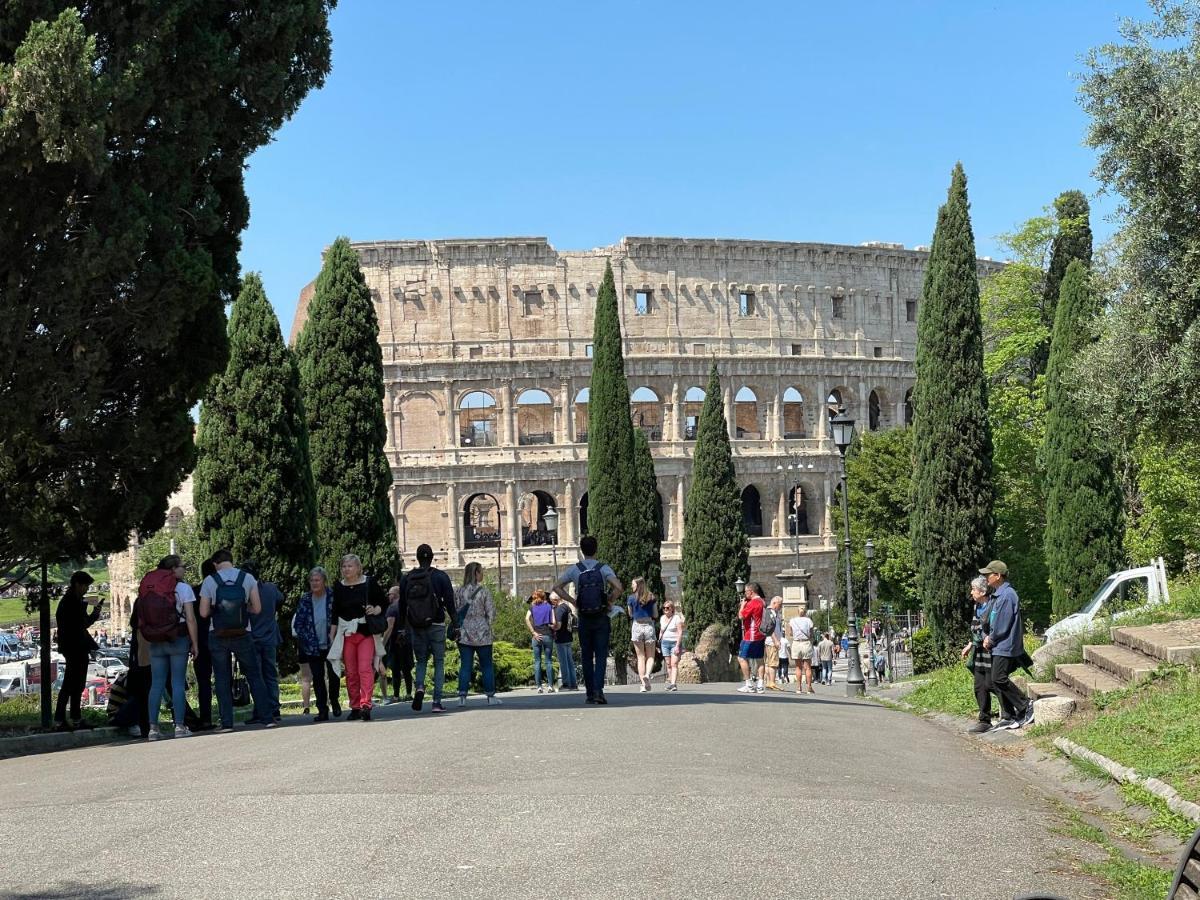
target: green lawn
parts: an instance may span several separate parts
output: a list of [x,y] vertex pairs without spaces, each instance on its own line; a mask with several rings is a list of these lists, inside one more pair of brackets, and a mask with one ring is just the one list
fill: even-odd
[[25,600],[18,598],[0,599],[0,626],[4,627],[26,623],[37,623],[37,613],[26,613],[25,608]]

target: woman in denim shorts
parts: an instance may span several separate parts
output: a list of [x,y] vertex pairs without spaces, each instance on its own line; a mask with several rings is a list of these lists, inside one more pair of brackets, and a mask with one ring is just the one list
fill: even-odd
[[663,611],[660,621],[661,650],[666,670],[666,691],[677,691],[677,667],[683,648],[682,636],[683,638],[685,619],[681,612],[677,612],[673,601],[665,600],[663,606]]
[[643,577],[636,577],[632,583],[632,593],[628,599],[628,608],[631,621],[631,640],[636,654],[638,675],[641,682],[641,692],[650,691],[650,676],[653,670],[656,640],[655,625],[656,599],[650,591]]

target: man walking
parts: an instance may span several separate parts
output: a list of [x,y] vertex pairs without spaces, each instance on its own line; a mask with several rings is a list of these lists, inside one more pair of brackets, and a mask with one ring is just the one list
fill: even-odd
[[559,663],[561,689],[573,691],[578,690],[577,678],[573,655],[573,640],[574,630],[578,623],[577,612],[569,600],[554,592],[550,597],[554,610],[556,627],[554,636],[556,653]]
[[433,552],[430,545],[421,543],[416,552],[418,567],[402,575],[400,586],[401,621],[406,623],[415,660],[415,680],[412,710],[421,711],[425,693],[426,668],[431,655],[434,663],[433,713],[445,712],[442,703],[445,647],[448,631],[451,639],[456,637],[456,608],[453,586],[449,577],[445,572],[432,566]]
[[745,682],[738,690],[741,693],[762,693],[764,689],[763,683],[765,644],[765,638],[762,632],[762,624],[765,608],[759,585],[752,582],[745,585],[744,597],[739,606],[738,616],[741,624],[742,636],[738,655],[739,663]]
[[1008,567],[1003,561],[995,560],[979,571],[987,577],[987,582],[994,595],[988,609],[988,632],[984,638],[983,648],[991,653],[991,684],[1000,699],[1004,718],[996,725],[996,729],[1018,729],[1033,721],[1033,704],[1010,680],[1010,674],[1017,669],[1024,654],[1023,637],[1023,622],[1017,594],[1008,581]]
[[587,535],[581,539],[579,548],[585,558],[567,569],[551,591],[562,593],[568,584],[573,586],[579,621],[578,629],[581,651],[581,665],[585,681],[586,703],[604,705],[608,702],[604,693],[604,687],[611,634],[611,611],[623,592],[623,585],[609,566],[597,560],[598,544],[595,536]]
[[835,645],[829,633],[824,633],[818,645],[818,657],[820,666],[819,679],[822,684],[831,685],[833,680],[833,664],[835,653]]
[[[261,607],[259,612],[251,615],[251,633],[253,646],[258,657],[272,720],[278,724],[281,720],[281,710],[279,696],[279,682],[277,658],[277,649],[281,641],[277,620],[277,611],[283,603],[282,593],[274,583],[258,581],[258,589]],[[252,561],[243,562],[242,569],[255,579],[259,578],[258,565]]]
[[[96,597],[91,613],[86,610],[89,603],[85,598],[85,593],[94,580],[88,572],[80,570],[72,574],[68,587],[56,609],[57,642],[59,651],[65,659],[65,671],[61,688],[58,695],[55,714],[56,730],[65,731],[91,728],[81,718],[81,698],[85,686],[90,652],[97,649],[98,645],[87,629],[100,618],[102,601]],[[66,723],[68,700],[70,706],[71,724]]]
[[250,574],[235,567],[230,550],[220,549],[211,558],[217,570],[201,584],[200,614],[210,621],[210,647],[221,726],[218,733],[230,733],[233,729],[233,677],[232,660],[236,658],[249,687],[254,706],[252,723],[275,727],[258,656],[253,643],[251,617],[262,609],[257,582]]

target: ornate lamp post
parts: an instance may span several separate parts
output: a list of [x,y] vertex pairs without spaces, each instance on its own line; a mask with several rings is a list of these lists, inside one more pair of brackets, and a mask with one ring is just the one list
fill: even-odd
[[[795,561],[793,566],[797,569],[801,568],[800,559],[799,505],[796,501],[795,492],[799,485],[791,484],[788,489],[794,511],[788,514],[787,521],[793,537],[793,544]],[[811,461],[805,463],[803,455],[798,452],[788,451],[788,461],[786,471],[796,473],[797,478],[801,472],[812,471],[815,467]],[[783,462],[776,465],[776,471],[782,474],[785,470]]]
[[[875,609],[876,599],[876,588],[873,571],[874,549],[873,541],[869,538],[865,543],[864,551],[866,560],[868,593],[868,616]],[[876,637],[873,627],[870,637],[871,662],[868,675],[869,684],[875,688],[879,685],[878,676],[874,665]]]
[[556,550],[559,519],[559,515],[557,511],[554,507],[549,507],[543,515],[546,529],[551,538],[555,575],[555,582],[557,583],[559,573],[558,571]]
[[841,456],[840,482],[841,486],[841,502],[844,525],[845,582],[848,625],[847,639],[848,671],[847,696],[862,696],[865,692],[865,684],[858,651],[859,640],[854,608],[851,554],[850,523],[848,509],[848,488],[845,456],[854,436],[854,420],[847,416],[843,407],[839,407],[837,414],[830,422],[833,441]]

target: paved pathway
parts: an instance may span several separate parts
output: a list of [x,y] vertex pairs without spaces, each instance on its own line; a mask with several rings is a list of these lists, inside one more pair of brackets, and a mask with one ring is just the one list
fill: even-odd
[[1049,805],[984,750],[915,716],[844,697],[844,685],[825,689],[815,698],[737,695],[729,685],[693,686],[669,695],[657,685],[650,694],[615,688],[608,708],[585,706],[581,694],[509,695],[500,709],[475,701],[438,717],[396,705],[379,711],[373,723],[342,722],[91,748],[1,762],[0,897],[549,897],[699,897],[1004,898],[1038,887],[1076,900],[1096,893],[1063,873],[1075,848],[1043,827]]

